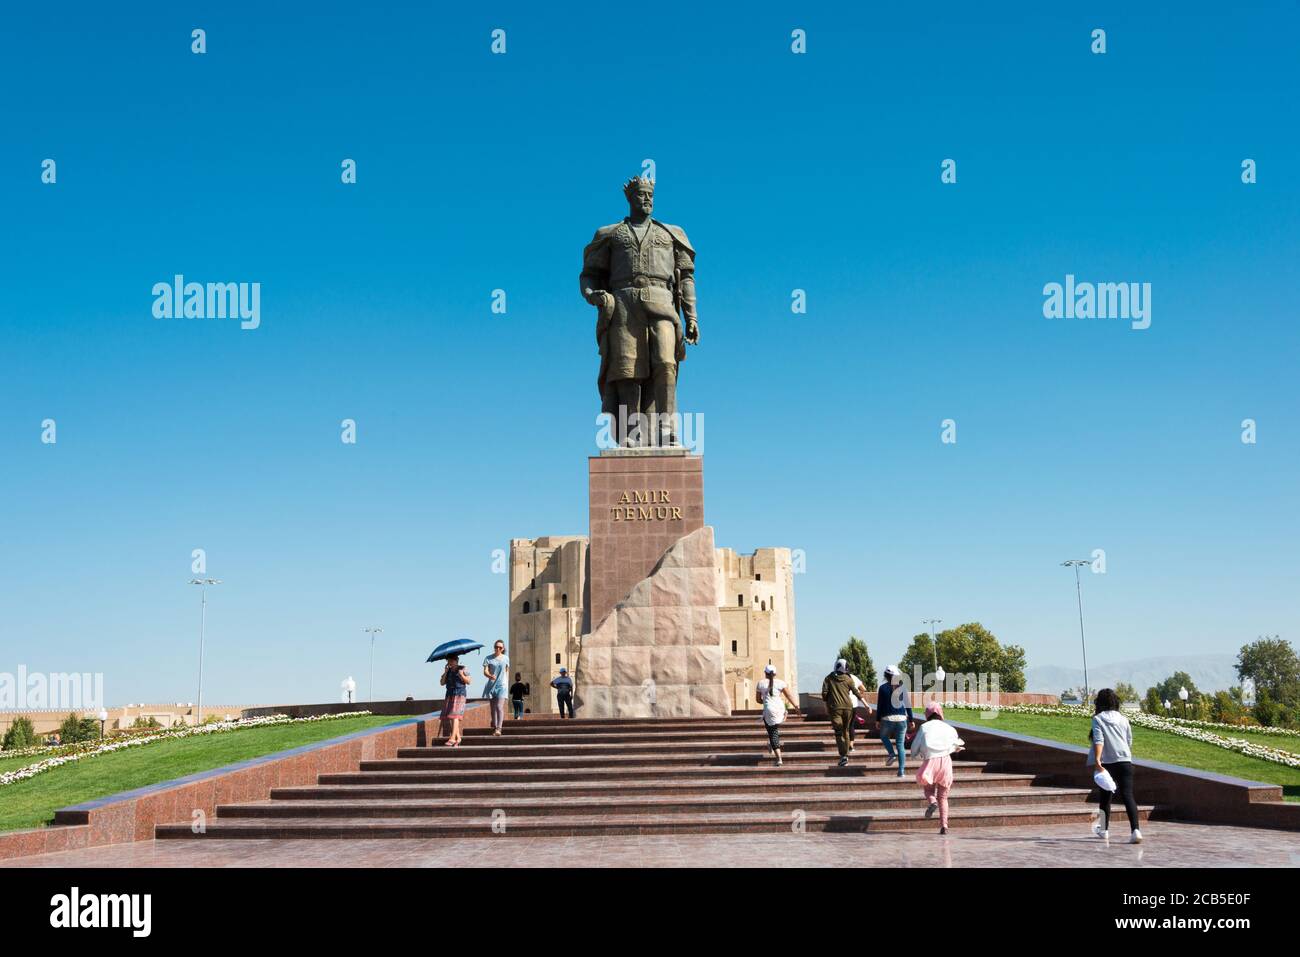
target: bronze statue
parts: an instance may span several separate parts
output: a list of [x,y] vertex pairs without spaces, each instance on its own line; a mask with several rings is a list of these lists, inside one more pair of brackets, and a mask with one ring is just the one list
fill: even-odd
[[598,383],[603,412],[612,415],[619,445],[676,445],[676,386],[678,365],[686,356],[685,343],[698,344],[699,335],[694,282],[694,251],[682,228],[652,219],[654,181],[636,176],[623,186],[631,211],[623,221],[600,228],[585,249],[580,284],[583,297],[598,310],[596,333],[601,359]]

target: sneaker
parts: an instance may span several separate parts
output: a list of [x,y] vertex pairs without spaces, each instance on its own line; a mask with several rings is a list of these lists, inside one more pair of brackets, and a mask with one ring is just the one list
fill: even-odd
[[847,756],[839,758],[838,765],[839,767],[843,767],[849,765],[849,761]]
[[1093,825],[1092,831],[1096,837],[1103,839],[1108,839],[1108,831],[1100,822]]
[[1140,830],[1134,830],[1131,835],[1129,843],[1132,844],[1139,844],[1143,843],[1143,837]]
[[777,755],[775,765],[777,767],[783,767],[783,761],[781,757]]
[[896,763],[897,759],[895,756],[891,755],[886,757],[885,768],[892,767]]
[[948,828],[946,827],[941,827],[939,831],[940,835],[947,835],[948,833]]
[[932,818],[934,814],[938,811],[938,803],[930,803],[926,810],[925,817],[928,819]]

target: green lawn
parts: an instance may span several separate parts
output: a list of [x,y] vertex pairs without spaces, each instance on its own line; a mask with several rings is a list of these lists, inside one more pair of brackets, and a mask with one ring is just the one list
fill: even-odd
[[[1134,757],[1193,768],[1282,786],[1286,799],[1300,801],[1300,768],[1293,768],[1240,754],[1203,742],[1196,741],[1165,732],[1133,726]],[[948,716],[954,721],[1083,746],[1087,743],[1090,719],[1085,717],[1021,714],[1002,712],[996,718],[982,719],[978,710],[948,709]],[[1233,732],[1232,736],[1288,750],[1299,750],[1293,737],[1240,734]]]
[[[367,716],[250,729],[166,741],[89,758],[42,773],[31,779],[0,787],[0,831],[34,827],[50,822],[56,809],[279,751],[403,720],[393,716]],[[0,770],[10,770],[40,758],[0,759]]]

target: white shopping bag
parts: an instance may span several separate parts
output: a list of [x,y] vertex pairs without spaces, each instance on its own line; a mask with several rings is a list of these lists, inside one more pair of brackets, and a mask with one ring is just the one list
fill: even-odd
[[1112,793],[1117,791],[1117,785],[1110,773],[1104,769],[1094,774],[1094,781],[1099,788]]

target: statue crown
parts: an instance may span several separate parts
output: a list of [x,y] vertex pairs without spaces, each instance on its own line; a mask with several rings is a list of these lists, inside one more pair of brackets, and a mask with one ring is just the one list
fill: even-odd
[[645,177],[637,176],[628,180],[623,186],[623,191],[626,198],[631,199],[635,191],[639,188],[645,186],[649,188],[652,194],[654,191],[654,180]]

